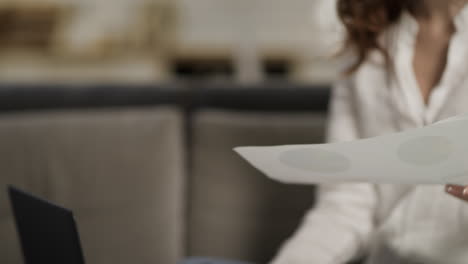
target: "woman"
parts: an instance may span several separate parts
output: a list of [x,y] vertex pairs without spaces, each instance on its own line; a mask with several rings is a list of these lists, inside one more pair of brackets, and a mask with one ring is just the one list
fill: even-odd
[[[346,78],[335,87],[332,102],[328,135],[330,141],[347,141],[401,131],[430,124],[442,119],[468,112],[468,8],[467,1],[452,0],[338,0],[338,12],[347,32],[346,48],[356,59],[348,70]],[[362,256],[367,256],[367,263],[378,264],[392,263],[457,264],[468,264],[468,187],[456,186],[435,186],[408,186],[357,184],[321,186],[318,205],[307,214],[302,224],[293,237],[288,240],[272,263],[277,264],[341,264]]]

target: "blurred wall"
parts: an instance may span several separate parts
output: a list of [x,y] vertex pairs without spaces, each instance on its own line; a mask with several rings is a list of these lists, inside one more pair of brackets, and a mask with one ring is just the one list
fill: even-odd
[[235,70],[235,81],[258,82],[268,78],[262,70],[262,62],[269,59],[288,63],[288,80],[299,82],[319,83],[330,82],[336,74],[336,63],[330,59],[333,53],[329,48],[331,43],[335,43],[339,34],[334,8],[334,0],[140,0],[28,0],[12,1],[2,0],[0,4],[0,9],[19,9],[42,10],[55,7],[57,15],[49,53],[17,51],[0,52],[0,81],[30,80],[59,81],[78,81],[83,80],[144,82],[165,81],[177,79],[172,70],[174,61],[188,58],[202,61],[213,58],[231,61]]
[[[181,50],[197,50],[203,53],[206,49],[227,50],[234,56],[242,56],[243,52],[250,56],[257,54],[259,58],[266,56],[289,57],[298,64],[293,77],[297,80],[313,82],[326,82],[331,80],[335,74],[336,67],[330,57],[334,52],[328,48],[331,42],[336,43],[339,33],[336,29],[337,20],[334,11],[335,0],[227,0],[178,0],[179,4],[180,22],[177,34],[177,42]],[[239,63],[244,67],[251,62],[247,59]]]

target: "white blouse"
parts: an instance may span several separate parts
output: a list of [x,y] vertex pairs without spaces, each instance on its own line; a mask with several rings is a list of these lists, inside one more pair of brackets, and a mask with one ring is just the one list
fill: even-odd
[[[307,214],[298,230],[284,245],[272,263],[277,264],[337,264],[346,263],[352,259],[364,255],[368,256],[367,264],[401,263],[448,264],[468,264],[468,203],[446,194],[443,186],[409,186],[358,184],[343,184],[340,185],[321,186],[318,204]],[[328,135],[330,141],[346,141],[376,136],[422,126],[459,114],[468,112],[468,6],[455,17],[456,32],[451,41],[445,71],[438,85],[434,88],[427,106],[423,100],[414,73],[412,63],[416,36],[418,31],[418,24],[410,14],[405,13],[399,22],[388,31],[382,39],[389,50],[395,64],[395,74],[389,76],[383,66],[382,57],[375,51],[369,60],[351,77],[339,83],[335,88],[333,94]]]

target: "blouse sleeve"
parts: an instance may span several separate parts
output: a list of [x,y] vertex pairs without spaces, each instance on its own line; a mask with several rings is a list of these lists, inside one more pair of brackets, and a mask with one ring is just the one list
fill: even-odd
[[[319,186],[318,201],[316,207],[310,210],[303,219],[302,223],[295,233],[283,246],[271,264],[337,264],[346,263],[364,253],[374,229],[374,212],[376,208],[377,198],[375,186],[371,184],[339,184]],[[335,86],[332,97],[327,135],[329,141],[345,141],[354,140],[359,138],[357,118],[352,92],[352,84],[348,80]]]

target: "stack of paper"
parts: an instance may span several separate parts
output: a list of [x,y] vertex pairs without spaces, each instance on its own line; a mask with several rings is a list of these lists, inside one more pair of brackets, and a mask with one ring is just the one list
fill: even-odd
[[309,145],[293,145],[262,147],[236,147],[235,151],[270,178],[286,183],[307,184],[343,182],[357,182],[403,184],[455,184],[468,185],[468,115],[463,115],[450,118],[426,127],[411,130],[404,132],[349,142]]

